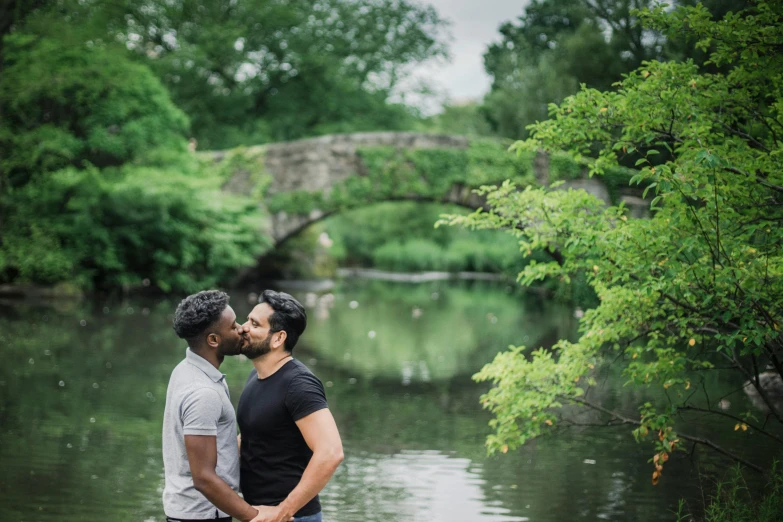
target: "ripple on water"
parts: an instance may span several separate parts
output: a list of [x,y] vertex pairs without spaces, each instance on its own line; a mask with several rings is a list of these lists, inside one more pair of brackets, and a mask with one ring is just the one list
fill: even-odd
[[[162,482],[161,461],[149,453],[160,450],[145,437],[108,432],[96,433],[86,432],[72,423],[50,423],[34,432],[26,434],[3,434],[0,438],[0,459],[3,463],[3,478],[0,482],[0,520],[7,521],[68,522],[99,521],[106,520],[109,512],[113,520],[139,520],[160,514],[160,496],[158,491]],[[129,460],[135,463],[128,467]]]
[[454,458],[442,452],[431,450],[417,451],[405,450],[393,455],[357,456],[348,455],[341,471],[337,473],[323,494],[325,513],[337,520],[345,520],[346,513],[358,515],[349,520],[384,521],[401,521],[416,520],[466,522],[519,522],[527,519],[519,516],[512,516],[499,500],[488,502],[482,488],[485,480],[471,471],[476,468],[469,459]]

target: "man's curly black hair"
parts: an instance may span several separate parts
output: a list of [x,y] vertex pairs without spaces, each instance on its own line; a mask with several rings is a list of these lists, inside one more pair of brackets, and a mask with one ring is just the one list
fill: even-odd
[[228,305],[230,298],[227,293],[217,290],[205,290],[189,296],[180,302],[174,314],[173,327],[178,337],[187,340],[194,340],[208,328],[216,323],[225,309]]

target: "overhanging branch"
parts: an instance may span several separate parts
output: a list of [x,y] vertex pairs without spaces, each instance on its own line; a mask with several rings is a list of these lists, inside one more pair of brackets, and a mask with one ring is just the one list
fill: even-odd
[[[678,431],[677,434],[680,438],[709,447],[721,454],[734,460],[761,474],[766,474],[762,468],[731,452],[725,449],[708,439],[688,435]],[[642,422],[630,418],[584,399],[578,397],[558,396],[559,399],[576,403],[601,412],[610,416],[624,424],[629,424],[637,426],[641,426]]]
[[773,434],[766,431],[762,428],[752,424],[741,418],[733,415],[726,412],[687,405],[688,406],[681,406],[676,409],[681,410],[685,410],[715,414],[729,418],[745,424],[749,427],[783,445],[783,440]]
[[[757,176],[755,181],[766,187],[781,193],[783,193],[783,186],[776,185],[765,180],[761,179]],[[739,169],[732,167],[725,167],[724,170],[728,172],[736,174],[749,178],[750,176],[749,174]]]

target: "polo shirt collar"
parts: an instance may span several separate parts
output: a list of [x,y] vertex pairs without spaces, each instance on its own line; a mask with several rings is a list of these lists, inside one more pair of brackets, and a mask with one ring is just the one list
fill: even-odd
[[221,381],[225,378],[225,374],[223,374],[208,361],[199,355],[195,353],[188,347],[186,350],[186,360],[191,364],[198,368],[202,371],[216,383]]

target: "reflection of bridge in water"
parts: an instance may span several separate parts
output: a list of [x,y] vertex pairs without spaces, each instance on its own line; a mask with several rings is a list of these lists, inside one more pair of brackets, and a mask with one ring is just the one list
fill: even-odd
[[[529,154],[519,157],[506,151],[508,144],[497,140],[400,132],[380,132],[325,136],[317,138],[225,151],[203,153],[204,157],[229,168],[223,190],[250,195],[259,185],[264,187],[263,202],[271,216],[266,232],[277,245],[315,222],[337,211],[388,200],[411,200],[450,203],[473,209],[484,207],[484,200],[472,191],[482,185],[498,184],[509,178],[523,184],[549,183],[549,160],[545,154]],[[584,189],[609,203],[609,194],[600,181],[593,179],[577,179],[569,182],[570,186]],[[627,204],[633,197],[623,196]]]

